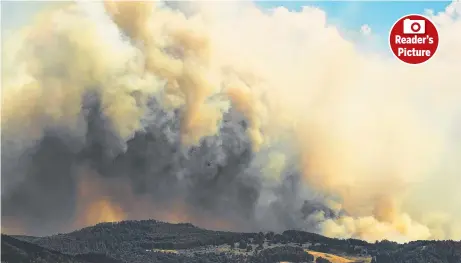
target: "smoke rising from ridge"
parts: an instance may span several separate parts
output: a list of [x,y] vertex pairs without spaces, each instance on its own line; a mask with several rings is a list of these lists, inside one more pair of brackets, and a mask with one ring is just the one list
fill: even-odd
[[45,11],[31,24],[17,32],[4,45],[2,117],[2,230],[32,234],[46,234],[65,231],[97,222],[151,217],[171,221],[190,221],[204,227],[244,231],[303,229],[337,237],[354,237],[370,240],[385,238],[400,241],[418,239],[461,238],[461,203],[458,161],[461,155],[458,135],[461,95],[461,40],[455,32],[461,32],[460,3],[455,1],[441,14],[429,14],[438,26],[441,42],[436,55],[427,64],[412,67],[378,54],[360,52],[354,43],[344,38],[335,27],[326,24],[326,13],[308,6],[298,13],[281,8],[263,12],[250,2],[226,3],[194,2],[108,2],[101,3],[78,3]]

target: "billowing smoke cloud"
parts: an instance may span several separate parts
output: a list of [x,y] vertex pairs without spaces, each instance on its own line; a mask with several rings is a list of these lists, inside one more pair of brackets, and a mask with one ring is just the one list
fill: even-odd
[[400,241],[416,239],[461,238],[461,203],[458,161],[460,157],[458,128],[461,111],[461,38],[460,2],[454,2],[441,14],[429,14],[438,25],[441,41],[436,56],[424,65],[410,67],[378,53],[364,53],[326,22],[325,12],[308,6],[298,13],[281,8],[262,12],[250,2],[231,3],[191,2],[107,2],[71,4],[43,12],[34,23],[15,33],[3,46],[2,144],[2,231],[43,234],[65,231],[97,222],[151,217],[171,221],[188,221],[205,227],[243,231],[303,229],[337,237],[355,237],[371,240],[386,238]]

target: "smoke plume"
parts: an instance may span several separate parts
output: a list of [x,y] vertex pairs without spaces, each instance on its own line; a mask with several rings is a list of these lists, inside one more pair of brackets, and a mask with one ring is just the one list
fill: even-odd
[[129,2],[107,1],[103,3],[74,3],[51,8],[39,14],[33,22],[12,34],[3,44],[2,133],[2,231],[39,235],[67,231],[99,222],[146,218],[192,223],[209,228],[245,231],[300,229],[317,232],[334,237],[353,237],[368,240],[461,239],[460,161],[461,87],[461,4],[455,1],[439,14],[428,13],[439,29],[440,45],[436,55],[424,65],[408,66],[380,52],[359,48],[373,33],[353,40],[326,22],[326,15],[321,9],[306,7],[297,12],[281,8],[262,10],[250,2]]

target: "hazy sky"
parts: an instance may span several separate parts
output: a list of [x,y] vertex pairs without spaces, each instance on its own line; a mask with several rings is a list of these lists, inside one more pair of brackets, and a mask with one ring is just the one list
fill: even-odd
[[382,34],[387,34],[393,23],[401,17],[408,14],[420,14],[424,13],[425,9],[430,9],[439,12],[444,10],[452,1],[265,1],[257,3],[264,7],[284,6],[291,10],[297,10],[306,5],[319,7],[321,9],[325,10],[329,18],[330,22],[342,28],[349,30],[354,30],[360,28],[362,24],[367,24],[372,28],[374,32]]
[[[351,40],[361,47],[362,52],[369,50],[375,51],[379,49],[379,53],[386,54],[392,56],[387,42],[388,33],[393,24],[401,17],[408,14],[424,14],[427,9],[433,10],[435,13],[443,11],[452,1],[256,1],[257,5],[264,9],[269,9],[282,6],[290,10],[294,10],[299,11],[304,6],[315,6],[325,11],[327,15],[327,22],[337,27],[342,32],[344,37]],[[1,10],[2,20],[1,26],[3,35],[8,35],[9,32],[29,22],[37,12],[53,4],[62,3],[57,1],[1,1],[2,6]],[[365,38],[361,35],[356,34],[363,27],[373,33]]]
[[[414,13],[419,14],[424,13],[424,9],[431,9],[437,12],[442,11],[451,1],[396,1],[392,2],[376,1],[258,1],[257,4],[264,8],[270,8],[280,6],[284,6],[291,10],[298,10],[305,6],[316,6],[326,11],[328,15],[329,22],[347,30],[355,30],[364,24],[368,24],[372,28],[373,32],[380,34],[386,34],[394,22],[403,15]],[[54,1],[2,1],[2,29],[8,30],[24,24],[31,19],[34,13],[52,3],[57,3]]]

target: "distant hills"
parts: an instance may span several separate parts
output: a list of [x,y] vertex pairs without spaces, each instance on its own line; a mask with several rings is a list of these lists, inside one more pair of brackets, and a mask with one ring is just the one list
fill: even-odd
[[388,241],[372,243],[354,239],[335,239],[308,232],[290,230],[282,233],[242,233],[206,230],[189,224],[173,224],[152,220],[142,221],[124,221],[116,223],[103,223],[66,234],[61,234],[45,237],[15,236],[2,235],[1,246],[1,262],[10,263],[129,263],[171,262],[200,263],[242,262],[257,263],[288,262],[349,263],[461,263],[461,241],[416,241],[405,244],[399,244]]

